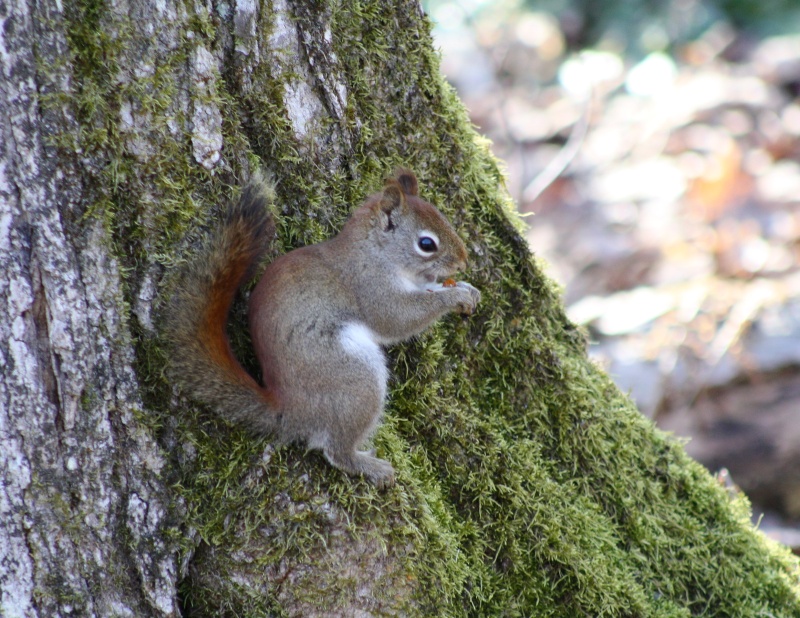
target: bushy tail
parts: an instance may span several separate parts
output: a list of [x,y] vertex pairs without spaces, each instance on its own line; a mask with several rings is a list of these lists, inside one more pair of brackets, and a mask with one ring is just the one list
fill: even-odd
[[276,402],[269,390],[261,387],[244,369],[233,354],[225,327],[232,303],[239,286],[252,277],[274,234],[274,224],[266,206],[274,199],[274,188],[257,175],[245,188],[238,203],[230,208],[224,220],[212,234],[203,248],[185,267],[166,312],[165,329],[171,348],[170,375],[191,397],[209,405],[222,416],[244,424],[255,431],[272,433],[276,432]]

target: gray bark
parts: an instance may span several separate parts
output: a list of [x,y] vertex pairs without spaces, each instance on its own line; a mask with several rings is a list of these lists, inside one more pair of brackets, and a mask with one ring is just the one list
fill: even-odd
[[0,10],[0,282],[0,476],[0,613],[7,618],[22,616],[176,616],[176,544],[168,539],[170,497],[159,477],[164,461],[152,437],[143,432],[135,413],[145,413],[139,394],[131,336],[124,312],[119,267],[109,251],[110,239],[101,219],[81,220],[86,211],[88,170],[103,164],[93,153],[76,153],[70,160],[57,153],[51,139],[58,134],[78,132],[78,125],[67,109],[45,108],[43,98],[74,87],[60,3],[31,4],[11,1]]

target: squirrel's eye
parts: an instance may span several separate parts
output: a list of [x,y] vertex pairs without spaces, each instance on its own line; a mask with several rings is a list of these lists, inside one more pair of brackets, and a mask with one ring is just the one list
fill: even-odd
[[426,253],[431,253],[437,251],[437,246],[436,241],[432,238],[428,236],[423,236],[418,239],[418,245],[421,250]]

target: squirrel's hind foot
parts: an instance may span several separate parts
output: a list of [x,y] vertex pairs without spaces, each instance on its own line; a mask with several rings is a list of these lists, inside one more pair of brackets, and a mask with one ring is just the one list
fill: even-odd
[[380,489],[392,486],[395,480],[393,467],[390,463],[382,459],[372,456],[373,451],[368,452],[356,451],[350,454],[331,453],[326,450],[324,454],[327,460],[335,467],[350,475],[362,475],[371,483]]

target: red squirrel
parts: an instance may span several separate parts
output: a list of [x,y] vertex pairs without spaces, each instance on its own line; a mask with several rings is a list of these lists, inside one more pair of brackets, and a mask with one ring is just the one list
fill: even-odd
[[221,415],[284,443],[298,441],[321,451],[330,464],[351,475],[361,475],[380,488],[394,483],[394,471],[390,463],[358,448],[372,435],[383,413],[388,374],[383,347],[416,336],[447,312],[473,313],[481,293],[466,281],[443,285],[438,281],[466,268],[466,247],[447,220],[434,206],[418,197],[418,181],[412,172],[401,169],[355,211],[338,235],[324,242],[296,249],[271,262],[250,296],[248,310],[250,332],[262,373],[263,387],[246,372],[234,356],[225,328],[230,308],[239,286],[250,278],[267,249],[275,228],[267,209],[275,190],[256,175],[204,247],[183,270],[167,316],[167,332],[172,348],[171,375],[195,398],[211,406]]

